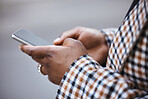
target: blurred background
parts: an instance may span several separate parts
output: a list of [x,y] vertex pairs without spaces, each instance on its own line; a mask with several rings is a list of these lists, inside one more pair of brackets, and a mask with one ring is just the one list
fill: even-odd
[[0,0],[0,99],[54,99],[56,95],[57,88],[59,87],[55,85],[48,81],[47,77],[39,74],[37,70],[37,63],[35,62],[29,57],[21,52],[18,48],[20,44],[11,38],[11,34],[20,28],[24,28],[38,35],[48,41],[51,45],[54,39],[55,39],[63,32],[77,26],[82,26],[99,29],[111,27],[118,27],[121,23],[132,1],[133,0]]

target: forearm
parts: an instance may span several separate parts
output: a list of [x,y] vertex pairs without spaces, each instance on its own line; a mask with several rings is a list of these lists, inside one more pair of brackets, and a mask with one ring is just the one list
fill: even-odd
[[60,87],[58,91],[57,98],[69,98],[67,97],[74,98],[128,98],[128,97],[132,98],[144,96],[146,97],[147,92],[136,89],[135,88],[136,86],[130,81],[118,73],[108,68],[104,68],[102,67],[95,61],[90,57],[86,55],[84,56],[82,56],[72,64],[68,71],[65,75],[61,83]]

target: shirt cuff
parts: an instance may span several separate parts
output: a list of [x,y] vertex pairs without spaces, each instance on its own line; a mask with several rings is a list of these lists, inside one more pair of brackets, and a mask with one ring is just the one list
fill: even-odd
[[113,39],[114,38],[117,31],[117,28],[109,28],[105,29],[102,29],[101,31],[105,36],[105,37],[108,47],[110,47],[112,43]]
[[[84,83],[83,81],[88,81],[88,79],[92,77],[92,73],[93,71],[98,69],[103,67],[99,67],[102,65],[99,64],[89,56],[88,55],[84,55],[80,57],[72,63],[68,70],[65,74],[62,80],[59,88],[57,92],[57,96],[56,98],[73,98],[78,95],[72,94],[71,95],[72,87],[72,86],[77,87],[79,89],[80,92],[77,92],[80,94],[84,92],[81,92],[81,91],[82,89],[80,88],[85,88],[85,84]],[[78,90],[75,90],[75,87],[73,91],[78,91]],[[82,86],[80,83],[81,82],[83,82]],[[79,82],[76,81],[81,81]],[[81,86],[79,86],[80,84]],[[83,76],[85,77],[82,77]]]

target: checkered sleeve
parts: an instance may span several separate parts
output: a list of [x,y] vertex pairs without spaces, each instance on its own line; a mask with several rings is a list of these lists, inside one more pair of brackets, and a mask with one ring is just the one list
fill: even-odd
[[105,28],[107,29],[102,29],[101,32],[102,33],[106,36],[105,37],[108,47],[110,47],[116,32],[117,32],[117,28]]
[[105,68],[101,66],[94,60],[89,56],[88,55],[84,55],[82,56],[74,62],[73,62],[68,71],[65,75],[62,80],[59,88],[57,92],[57,99],[81,99],[97,99],[95,98],[104,99],[115,99],[119,98],[124,99],[131,97],[129,98],[138,98],[142,97],[147,98],[148,96],[145,94],[148,94],[147,92],[137,89],[133,82],[130,81],[121,75],[117,72],[113,71],[113,70],[106,67]]

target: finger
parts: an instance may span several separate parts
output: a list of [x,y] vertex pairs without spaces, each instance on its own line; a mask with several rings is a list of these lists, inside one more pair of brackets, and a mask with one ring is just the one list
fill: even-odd
[[47,53],[49,49],[47,46],[35,46],[25,45],[21,45],[20,48],[22,51],[30,56],[35,57],[44,57],[48,54],[50,53]]
[[54,45],[61,45],[62,44],[62,40],[59,36],[59,38],[55,39],[53,42]]
[[68,38],[63,41],[63,46],[72,47],[78,47],[83,44],[79,41],[71,38]]
[[53,43],[56,45],[62,45],[63,41],[67,38],[72,38],[77,39],[79,37],[80,33],[80,30],[84,27],[77,27],[73,29],[65,32],[61,34],[61,37],[56,39],[56,41],[55,39]]
[[40,73],[44,75],[48,75],[48,71],[47,67],[43,66],[45,65],[38,64],[38,67],[37,68]]
[[47,63],[49,66],[48,61],[50,64],[49,60],[50,62],[50,58],[44,57],[32,57],[32,59],[38,63],[43,65],[46,66],[47,66]]
[[46,68],[43,64],[40,69],[42,70],[40,70],[43,75],[48,75],[48,71],[47,66]]

